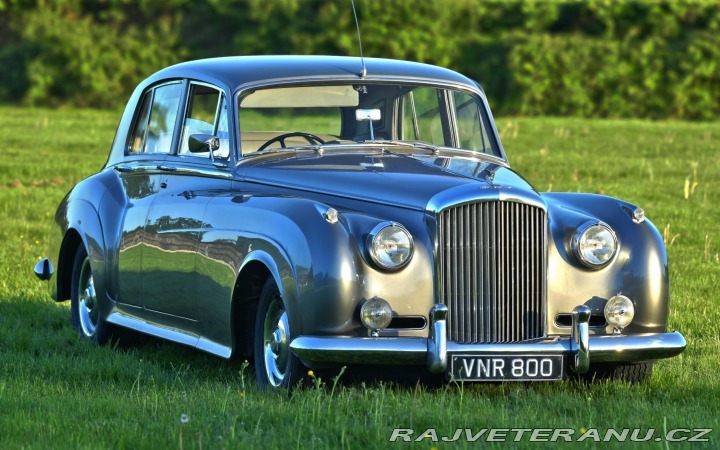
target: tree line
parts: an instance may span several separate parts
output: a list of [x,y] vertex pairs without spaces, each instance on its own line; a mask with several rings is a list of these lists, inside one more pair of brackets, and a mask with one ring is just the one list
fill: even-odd
[[[507,0],[356,0],[365,56],[412,60],[440,65],[461,72],[482,84],[495,111],[501,114],[702,119],[717,119],[720,109],[720,2],[704,0],[571,0]],[[349,0],[0,0],[0,102],[109,108],[122,107],[136,84],[156,70],[185,60],[230,55],[267,54],[309,54],[358,55],[357,35]]]

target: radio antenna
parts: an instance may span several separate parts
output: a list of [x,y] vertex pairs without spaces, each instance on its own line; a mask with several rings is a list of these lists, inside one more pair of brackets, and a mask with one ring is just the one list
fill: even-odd
[[362,48],[361,34],[360,31],[359,24],[354,4],[354,0],[351,0],[352,7],[358,35],[358,40],[360,52],[361,64],[361,70],[359,74],[358,74],[360,78],[363,78],[368,74],[365,66]]

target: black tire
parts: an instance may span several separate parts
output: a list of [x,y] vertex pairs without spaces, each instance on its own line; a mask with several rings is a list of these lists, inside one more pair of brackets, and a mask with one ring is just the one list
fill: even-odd
[[107,343],[112,336],[111,327],[104,319],[95,289],[90,261],[86,249],[81,245],[75,256],[72,273],[71,294],[71,313],[72,325],[81,338],[103,345]]
[[301,381],[307,369],[293,353],[289,346],[292,335],[289,325],[289,321],[284,302],[274,279],[270,277],[265,283],[260,295],[255,322],[254,351],[254,357],[257,381],[261,389],[291,390]]
[[590,370],[582,377],[588,381],[600,381],[607,380],[622,381],[634,383],[638,383],[649,380],[652,374],[653,361],[647,362],[632,363],[618,364],[603,364],[591,365]]

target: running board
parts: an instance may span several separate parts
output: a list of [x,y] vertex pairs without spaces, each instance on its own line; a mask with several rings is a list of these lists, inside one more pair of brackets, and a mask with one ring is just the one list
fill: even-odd
[[188,333],[174,328],[161,325],[128,315],[115,309],[107,318],[107,322],[146,334],[195,348],[213,354],[222,358],[229,359],[232,352],[231,348],[217,343],[192,333]]

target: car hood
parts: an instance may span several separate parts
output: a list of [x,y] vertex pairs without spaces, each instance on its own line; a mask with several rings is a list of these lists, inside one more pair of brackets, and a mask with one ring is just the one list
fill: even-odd
[[257,182],[324,194],[394,205],[422,210],[426,209],[433,199],[448,193],[460,192],[467,198],[469,192],[477,191],[480,198],[480,189],[492,187],[536,198],[541,203],[540,196],[528,182],[505,165],[489,160],[477,160],[446,156],[415,156],[393,153],[336,153],[326,152],[325,154],[301,155],[280,159],[268,159],[248,164],[244,173],[246,181]]

